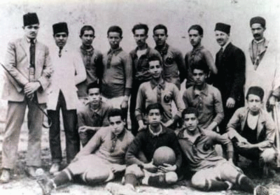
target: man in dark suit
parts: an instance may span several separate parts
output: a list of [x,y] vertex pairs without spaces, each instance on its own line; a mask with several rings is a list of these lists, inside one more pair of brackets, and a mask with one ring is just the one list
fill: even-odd
[[41,166],[41,140],[43,116],[44,115],[39,108],[44,109],[46,106],[46,101],[47,97],[46,90],[50,83],[49,77],[52,73],[52,67],[49,55],[48,47],[37,41],[36,39],[39,29],[39,20],[36,13],[28,13],[23,16],[24,30],[25,36],[9,43],[7,51],[4,65],[6,72],[7,79],[5,81],[3,91],[3,99],[8,101],[8,107],[4,137],[2,155],[2,166],[3,170],[1,175],[0,182],[7,183],[10,179],[10,171],[14,168],[17,155],[17,151],[21,127],[23,123],[26,107],[28,107],[28,115],[27,119],[28,127],[28,145],[26,157],[26,171],[29,176],[35,177],[35,168]]
[[245,56],[242,50],[233,45],[229,40],[230,36],[230,25],[222,23],[217,23],[215,29],[215,34],[217,42],[221,47],[219,51],[216,55],[216,62],[215,62],[218,72],[214,80],[213,85],[218,88],[221,92],[224,110],[224,119],[220,125],[220,133],[224,133],[226,129],[226,125],[237,108],[244,106],[244,94],[243,87],[245,83]]

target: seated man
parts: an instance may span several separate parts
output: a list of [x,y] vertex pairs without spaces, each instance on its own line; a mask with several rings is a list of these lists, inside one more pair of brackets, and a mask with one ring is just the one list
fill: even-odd
[[[257,186],[256,188],[251,179],[250,179],[237,167],[232,163],[233,147],[230,140],[224,136],[212,131],[207,131],[203,130],[198,127],[198,114],[195,108],[190,108],[183,111],[182,116],[183,116],[185,128],[180,131],[178,135],[178,140],[185,158],[187,159],[190,171],[194,173],[191,180],[193,187],[205,191],[212,191],[229,190],[234,183],[241,190],[251,193],[264,194],[262,195],[268,194],[268,189],[263,186]],[[221,144],[227,147],[228,160],[227,160],[220,156],[218,156],[214,148],[215,144]],[[264,193],[260,193],[261,190]]]
[[108,126],[109,124],[108,118],[108,114],[112,109],[112,107],[103,102],[100,93],[100,85],[95,82],[94,83],[90,83],[87,87],[88,101],[86,105],[84,105],[78,109],[77,115],[78,119],[78,130],[80,138],[80,140],[83,146],[85,146],[91,138],[101,127]]
[[216,88],[206,83],[207,76],[209,73],[209,69],[206,63],[200,60],[196,65],[191,67],[192,71],[192,75],[194,83],[194,85],[190,87],[184,92],[183,99],[186,108],[191,107],[195,107],[198,112],[198,119],[199,123],[198,124],[199,128],[206,130],[216,130],[216,128],[224,118],[224,114],[223,109],[222,100],[220,91]]
[[246,97],[247,102],[247,106],[238,109],[234,114],[230,120],[227,126],[227,132],[228,136],[233,142],[233,144],[236,154],[239,154],[255,162],[257,161],[261,168],[263,168],[263,173],[267,176],[269,167],[276,165],[276,151],[274,148],[275,132],[275,126],[274,122],[272,118],[263,108],[263,104],[264,90],[257,86],[249,87]]
[[81,180],[87,184],[92,185],[102,182],[106,182],[110,181],[114,179],[116,173],[124,171],[126,167],[125,162],[125,154],[130,144],[133,140],[133,136],[129,131],[125,129],[125,125],[121,110],[119,109],[113,109],[108,115],[110,126],[106,127],[102,127],[91,139],[87,145],[78,153],[73,161],[62,171],[51,180],[47,179],[45,180],[47,181],[37,180],[41,187],[44,195],[50,194],[52,189],[63,185],[72,181],[74,176],[78,176]]
[[[146,110],[148,121],[148,127],[138,133],[134,140],[129,147],[126,156],[126,162],[128,166],[126,169],[125,176],[124,180],[125,186],[118,184],[108,183],[107,188],[111,193],[115,194],[122,194],[125,190],[129,195],[136,194],[134,191],[138,182],[145,185],[149,185],[163,187],[173,184],[177,181],[178,178],[176,172],[179,168],[181,164],[182,160],[180,149],[175,133],[161,124],[161,119],[163,115],[163,107],[159,104],[155,103],[148,106]],[[162,146],[166,146],[171,148],[175,153],[176,158],[176,162],[174,165],[166,164],[156,167],[153,163],[153,155],[157,148]],[[152,175],[151,171],[152,172],[157,171],[158,170],[160,171]],[[139,158],[141,153],[145,158]]]
[[[151,74],[152,78],[150,81],[142,83],[139,88],[137,96],[137,99],[135,113],[139,126],[139,130],[145,129],[147,127],[144,123],[142,114],[144,109],[151,104],[156,103],[161,104],[164,110],[162,117],[162,121],[166,127],[169,127],[173,129],[177,128],[177,123],[181,117],[181,113],[184,109],[184,105],[179,91],[175,84],[166,82],[162,77],[162,66],[160,58],[155,56],[148,59],[149,65],[149,73]],[[178,110],[176,115],[173,118],[172,113],[172,101],[174,101]]]

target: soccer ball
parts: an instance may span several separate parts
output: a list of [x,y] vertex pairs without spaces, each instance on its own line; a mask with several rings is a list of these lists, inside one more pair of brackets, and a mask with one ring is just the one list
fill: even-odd
[[168,164],[173,165],[176,163],[176,157],[175,153],[172,148],[165,146],[161,146],[163,147],[159,147],[154,153],[153,158],[153,163],[155,166],[159,166],[164,164],[164,163]]

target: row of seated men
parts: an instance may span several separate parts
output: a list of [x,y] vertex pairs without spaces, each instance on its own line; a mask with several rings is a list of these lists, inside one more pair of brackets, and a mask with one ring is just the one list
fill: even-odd
[[[166,42],[167,36],[167,28],[161,24],[154,28],[154,36],[159,52],[147,46],[146,41],[148,37],[148,27],[144,24],[136,24],[132,30],[138,47],[128,55],[121,48],[122,31],[120,27],[113,26],[108,29],[107,34],[111,49],[101,58],[98,52],[91,46],[94,35],[94,28],[87,26],[82,28],[80,36],[83,42],[79,55],[67,48],[68,28],[65,22],[53,24],[53,30],[54,40],[57,46],[57,51],[49,51],[46,46],[37,41],[36,37],[39,29],[39,20],[35,12],[23,15],[25,37],[9,43],[5,62],[3,66],[7,74],[3,97],[8,101],[8,112],[3,147],[3,157],[1,181],[7,183],[10,179],[10,171],[14,167],[20,130],[26,107],[29,107],[28,121],[29,125],[29,148],[27,154],[27,173],[33,176],[35,168],[41,166],[40,147],[41,129],[43,114],[40,110],[46,107],[46,98],[48,97],[47,107],[49,120],[52,124],[50,128],[50,146],[53,165],[50,170],[51,174],[59,171],[62,158],[60,135],[60,128],[59,112],[62,108],[66,138],[67,164],[71,162],[79,151],[79,137],[76,124],[77,120],[83,146],[90,138],[87,132],[99,132],[100,127],[104,125],[100,118],[105,109],[100,109],[100,93],[102,93],[104,102],[111,106],[121,108],[126,122],[127,120],[128,99],[131,93],[130,110],[132,125],[131,130],[134,135],[139,131],[148,128],[144,114],[148,105],[158,102],[163,107],[162,122],[165,127],[176,129],[184,124],[182,114],[185,107],[196,107],[200,123],[205,125],[202,129],[210,131],[214,129],[219,125],[221,134],[226,130],[226,126],[236,109],[244,106],[245,62],[245,57],[242,51],[231,44],[229,40],[230,30],[230,25],[217,23],[215,29],[217,41],[221,46],[221,50],[217,53],[215,67],[213,60],[209,60],[210,51],[205,51],[201,44],[201,40],[203,36],[203,29],[198,25],[191,26],[189,30],[190,42],[194,46],[194,50],[187,54],[185,60],[187,67],[175,64],[176,56],[182,56],[176,51],[171,50]],[[279,93],[275,63],[261,64],[267,55],[267,43],[263,36],[265,29],[265,20],[260,17],[250,19],[250,25],[255,39],[251,45],[251,65],[245,66],[254,69],[246,72],[246,81],[251,80],[250,85],[257,83],[264,91],[260,102],[268,102],[269,106],[274,105]],[[184,79],[187,74],[187,89],[183,95],[184,105],[179,92],[181,83]],[[171,110],[171,101],[174,101],[177,107],[177,113],[173,118]],[[267,79],[261,81],[259,72],[261,68],[265,68]],[[85,105],[80,105],[77,118],[77,101],[76,86],[78,90],[78,96]],[[255,120],[248,128],[257,129],[261,126]],[[214,86],[206,84],[206,79],[212,82]],[[242,147],[255,147],[244,143]],[[102,66],[96,66],[102,60]],[[270,145],[274,138],[269,138]],[[85,115],[81,114],[84,107]],[[90,80],[96,83],[90,85]],[[99,72],[102,76],[98,80]],[[90,96],[93,100],[88,102]],[[212,103],[211,107],[206,103]],[[47,88],[50,92],[46,94]],[[91,92],[95,88],[95,92]]]

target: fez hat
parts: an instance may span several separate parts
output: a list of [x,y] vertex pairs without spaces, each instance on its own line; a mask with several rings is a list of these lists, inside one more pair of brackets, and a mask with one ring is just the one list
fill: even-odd
[[59,22],[61,23],[57,23],[53,25],[53,33],[54,35],[58,33],[64,32],[68,34],[68,30],[67,23],[65,22]]
[[259,96],[262,102],[264,95],[264,91],[261,87],[257,86],[253,86],[249,88],[246,96],[247,101],[250,94],[251,94]]
[[215,30],[216,32],[216,30],[224,32],[228,34],[230,33],[230,30],[231,26],[227,24],[223,23],[216,23]]
[[266,25],[266,21],[263,17],[257,16],[252,18],[251,18],[250,22],[250,26],[251,26],[255,23],[257,23],[261,24],[261,25],[264,29]]
[[23,16],[23,22],[24,26],[32,25],[35,24],[39,24],[39,20],[36,13],[28,13],[24,15]]

